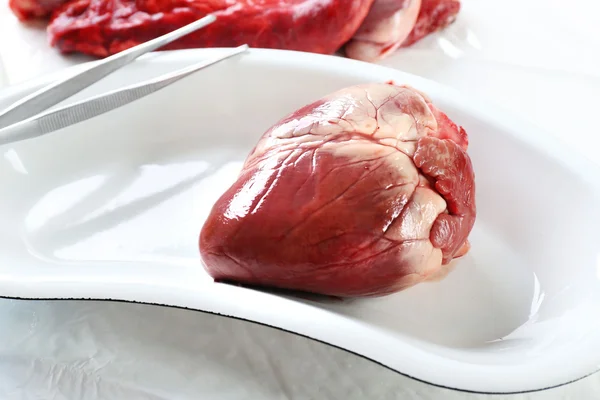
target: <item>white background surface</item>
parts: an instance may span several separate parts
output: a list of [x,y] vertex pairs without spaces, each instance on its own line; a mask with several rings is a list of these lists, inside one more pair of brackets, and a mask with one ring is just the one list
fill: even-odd
[[[199,398],[218,399],[392,399],[481,399],[491,397],[448,391],[416,382],[337,349],[268,328],[189,311],[129,304],[90,302],[32,302],[0,300],[0,399],[195,399]],[[555,135],[575,139],[572,144],[588,156],[597,160],[597,127],[592,124],[600,90],[600,28],[594,27],[600,8],[599,2],[579,0],[566,3],[556,0],[519,1],[465,0],[460,19],[443,34],[428,38],[413,48],[400,52],[383,63],[451,85],[475,96],[485,98],[531,119]],[[71,65],[82,57],[63,58],[47,46],[44,30],[19,24],[3,3],[0,7],[0,57],[4,64],[5,77],[0,66],[0,82],[16,83]],[[600,378],[598,374],[568,386],[536,394],[492,397],[498,399],[592,399],[600,397]]]

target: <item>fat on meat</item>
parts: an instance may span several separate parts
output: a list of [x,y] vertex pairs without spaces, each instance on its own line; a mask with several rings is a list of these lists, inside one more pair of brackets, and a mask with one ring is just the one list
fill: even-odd
[[421,0],[375,0],[367,16],[358,30],[350,41],[344,46],[345,54],[350,58],[371,62],[384,58],[399,48],[409,35],[415,25],[421,6]]
[[468,237],[476,218],[474,171],[467,152],[468,140],[467,133],[433,105],[427,95],[411,87],[376,83],[345,88],[300,109],[278,122],[264,134],[246,159],[239,177],[214,205],[200,232],[199,249],[206,270],[214,279],[250,285],[302,291],[341,297],[381,296],[405,289],[423,281],[439,279],[448,273],[452,260],[464,255],[469,249]]
[[460,10],[461,6],[460,0],[422,0],[421,7],[417,20],[412,30],[400,47],[406,47],[415,43],[431,33],[438,31],[446,27],[455,21]]
[[214,13],[220,18],[217,22],[199,32],[187,36],[162,49],[232,46],[248,43],[253,47],[274,48],[331,54],[343,48],[348,57],[366,61],[376,61],[394,52],[398,47],[410,45],[428,34],[444,27],[453,21],[460,8],[460,0],[207,0],[9,0],[9,6],[20,20],[51,17],[48,29],[49,43],[64,53],[76,52],[102,57],[114,54],[182,26],[209,13]]
[[460,9],[460,0],[375,0],[375,1],[366,18],[351,40],[346,44],[344,49],[347,57],[369,62],[375,62],[384,58],[395,52],[399,47],[407,47],[415,43],[431,33],[442,29],[454,22]]

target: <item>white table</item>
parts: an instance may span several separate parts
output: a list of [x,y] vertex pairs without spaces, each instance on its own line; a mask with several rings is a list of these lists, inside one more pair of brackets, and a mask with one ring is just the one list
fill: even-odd
[[[318,343],[265,327],[190,311],[121,303],[63,301],[59,302],[0,300],[0,399],[6,399],[229,399],[499,399],[594,399],[600,397],[600,373],[569,385],[543,392],[510,396],[483,396],[445,390],[411,380],[358,357]],[[600,2],[580,0],[566,2],[559,0],[466,0],[459,21],[446,31],[392,57],[385,64],[440,81],[524,115],[554,134],[570,140],[583,153],[599,162],[596,117],[600,86],[600,29],[596,25]],[[85,57],[62,57],[47,46],[44,30],[19,24],[3,3],[0,7],[0,73],[0,83],[13,84],[81,62]]]

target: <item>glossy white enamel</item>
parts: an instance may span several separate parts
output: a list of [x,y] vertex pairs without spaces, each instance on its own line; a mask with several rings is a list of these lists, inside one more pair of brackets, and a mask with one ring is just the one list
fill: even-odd
[[[119,299],[181,306],[249,319],[295,332],[356,352],[415,378],[447,387],[486,392],[510,392],[539,389],[565,383],[595,371],[600,365],[600,293],[599,176],[595,167],[539,130],[436,83],[384,67],[334,57],[270,50],[252,50],[249,54],[207,69],[154,95],[97,118],[43,138],[0,147],[0,183],[5,189],[0,205],[0,294],[14,297]],[[478,217],[472,236],[472,251],[444,281],[424,284],[385,298],[337,302],[303,299],[213,283],[200,266],[196,240],[204,218],[219,195],[234,180],[242,162],[263,131],[287,113],[327,93],[352,84],[391,80],[420,88],[470,134],[470,152],[476,172]],[[152,54],[79,94],[78,99],[182,67],[219,52],[213,49]],[[31,85],[0,92],[0,108],[35,88]]]
[[8,81],[6,77],[5,67],[4,66],[1,56],[0,57],[0,88],[3,88],[6,84],[7,86]]

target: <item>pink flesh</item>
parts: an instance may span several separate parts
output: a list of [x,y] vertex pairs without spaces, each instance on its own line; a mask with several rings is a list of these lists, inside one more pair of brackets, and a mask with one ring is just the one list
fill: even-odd
[[265,133],[247,159],[238,180],[217,201],[203,227],[200,237],[200,251],[207,270],[214,279],[304,291],[342,297],[385,295],[427,280],[437,279],[447,273],[447,263],[468,251],[467,238],[475,220],[474,175],[468,154],[466,133],[432,105],[425,95],[411,88],[386,84],[370,84],[344,89],[302,108],[281,121]]
[[421,8],[413,29],[402,45],[402,47],[410,46],[428,35],[444,28],[455,21],[461,7],[460,0],[421,0]]
[[396,50],[410,34],[416,22],[421,5],[421,0],[375,0],[366,18],[349,43],[345,47],[345,52],[348,57],[359,60],[372,62],[385,57]]

